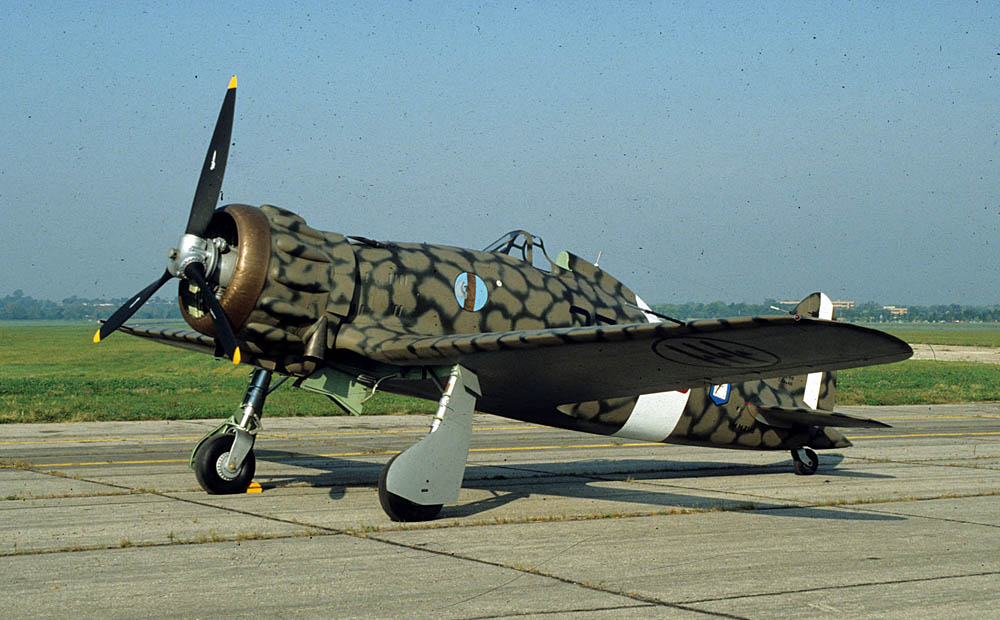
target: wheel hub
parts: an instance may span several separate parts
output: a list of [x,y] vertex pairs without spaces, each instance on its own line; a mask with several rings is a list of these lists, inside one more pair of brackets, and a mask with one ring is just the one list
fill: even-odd
[[234,471],[227,466],[229,459],[230,452],[226,451],[219,456],[216,463],[216,472],[220,478],[228,482],[234,480],[238,477],[241,468],[239,468]]

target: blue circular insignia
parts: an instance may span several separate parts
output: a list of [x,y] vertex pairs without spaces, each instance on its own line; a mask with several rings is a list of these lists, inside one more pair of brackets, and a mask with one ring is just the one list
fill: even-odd
[[454,286],[454,293],[459,306],[465,310],[475,312],[483,308],[488,298],[488,293],[486,285],[483,279],[476,275],[470,272],[463,272],[457,276]]

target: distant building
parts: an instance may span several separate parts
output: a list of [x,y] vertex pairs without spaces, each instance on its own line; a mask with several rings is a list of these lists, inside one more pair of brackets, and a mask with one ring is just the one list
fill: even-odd
[[[851,300],[832,300],[833,309],[847,310],[851,310],[855,308],[855,301]],[[780,301],[779,305],[787,305],[794,306],[801,302],[797,301]]]
[[908,314],[908,307],[899,307],[892,305],[888,306],[883,306],[882,309],[890,311],[890,316],[900,317]]

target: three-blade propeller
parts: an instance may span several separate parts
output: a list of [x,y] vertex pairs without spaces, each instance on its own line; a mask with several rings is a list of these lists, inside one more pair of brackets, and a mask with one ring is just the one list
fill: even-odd
[[[234,75],[229,84],[208,149],[195,193],[184,237],[192,236],[202,241],[218,202],[229,150],[234,116],[237,81]],[[161,286],[175,275],[196,285],[210,313],[219,343],[227,356],[237,365],[240,360],[240,351],[232,328],[219,302],[208,283],[205,263],[195,253],[192,258],[175,263],[179,268],[177,273],[171,273],[171,266],[156,280],[126,302],[95,333],[93,341],[98,343],[123,325]]]

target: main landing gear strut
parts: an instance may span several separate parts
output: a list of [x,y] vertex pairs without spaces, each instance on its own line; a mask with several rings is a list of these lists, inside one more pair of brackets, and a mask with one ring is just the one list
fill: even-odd
[[[215,429],[200,441],[193,452],[190,464],[201,487],[210,494],[232,494],[245,492],[252,481],[255,470],[255,457],[252,449],[261,424],[262,409],[267,396],[273,389],[269,389],[272,375],[271,371],[255,368],[241,405],[242,415],[238,423],[235,415]],[[281,379],[274,389],[282,383]]]
[[477,400],[481,395],[477,376],[467,368],[457,365],[452,370],[428,435],[403,452],[393,457],[384,468],[378,483],[379,499],[383,509],[392,521],[426,521],[436,517],[444,505],[457,502],[464,474],[472,428],[472,420]]

